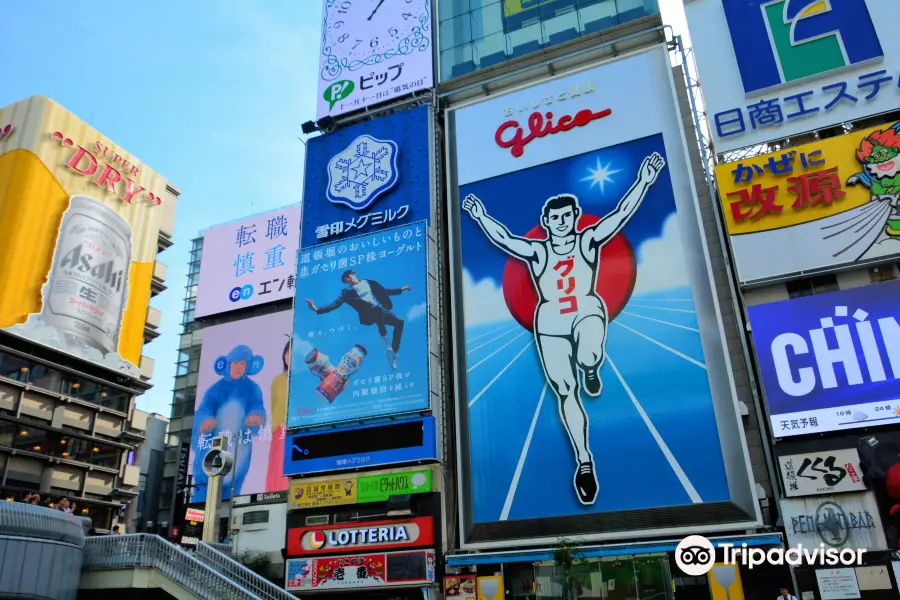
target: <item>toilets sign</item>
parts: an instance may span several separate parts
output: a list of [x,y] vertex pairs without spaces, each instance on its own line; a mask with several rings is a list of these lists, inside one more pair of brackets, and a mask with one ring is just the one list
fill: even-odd
[[751,326],[775,437],[783,437],[898,423],[900,418],[900,311],[896,299],[900,293],[900,282],[895,281],[834,292],[749,307]]

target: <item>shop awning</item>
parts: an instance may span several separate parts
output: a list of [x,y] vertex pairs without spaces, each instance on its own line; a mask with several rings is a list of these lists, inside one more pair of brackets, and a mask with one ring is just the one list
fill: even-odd
[[[464,566],[488,564],[547,561],[553,560],[554,548],[541,548],[530,550],[447,555],[448,566]],[[577,554],[586,558],[595,557],[636,555],[673,552],[682,538],[670,540],[664,540],[644,543],[586,546]],[[726,545],[740,546],[746,543],[748,547],[771,546],[783,546],[783,536],[779,533],[767,533],[738,536],[708,538],[717,548]]]

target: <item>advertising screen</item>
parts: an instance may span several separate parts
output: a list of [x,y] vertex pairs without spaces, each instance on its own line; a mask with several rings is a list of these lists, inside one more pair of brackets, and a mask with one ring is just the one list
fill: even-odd
[[214,437],[221,435],[230,440],[228,451],[234,455],[234,467],[223,483],[223,498],[245,495],[288,490],[289,480],[282,476],[285,433],[285,418],[289,371],[291,362],[290,339],[292,313],[290,310],[205,328],[197,384],[191,454],[191,471],[195,487],[191,503],[205,502],[207,477],[200,464]]
[[195,314],[196,318],[267,303],[293,296],[296,282],[296,255],[299,243],[301,208],[297,205],[260,214],[232,223],[211,228],[204,233]]
[[893,33],[891,16],[896,10],[896,0],[844,0],[840,2],[816,2],[812,0],[688,0],[684,5],[698,71],[703,81],[703,99],[709,119],[716,152],[723,152],[791,136],[897,109],[900,95],[896,79],[900,73],[900,38]]
[[418,106],[309,139],[307,147],[301,246],[305,249],[318,245],[429,219],[432,190],[430,173],[432,165],[430,106]]
[[425,587],[435,582],[435,552],[431,550],[413,550],[413,551],[347,555],[341,556],[303,559],[290,559],[286,561],[286,590],[291,591],[344,590],[373,587],[408,586],[420,585]]
[[900,314],[895,300],[900,290],[900,282],[894,281],[749,307],[748,311],[759,368],[775,438],[891,424],[900,421]]
[[[585,515],[732,501],[728,480],[748,482],[746,461],[726,464],[722,447],[740,435],[712,292],[684,155],[684,140],[675,108],[667,55],[656,49],[454,111],[457,193],[459,249],[456,280],[461,436],[467,438],[469,506],[473,541],[479,542],[479,524],[492,523],[490,540],[498,538],[497,522],[568,517],[571,527],[604,528],[602,519],[580,520]],[[600,85],[621,78],[630,81],[628,89]],[[553,101],[532,113],[535,99]],[[749,517],[736,510],[734,520]]]
[[5,174],[0,184],[0,269],[3,284],[0,288],[0,328],[12,334],[98,364],[135,378],[140,376],[139,366],[161,222],[174,212],[175,197],[166,191],[166,180],[50,99],[35,96],[0,110],[0,172]]
[[317,118],[332,117],[429,89],[433,84],[432,0],[408,0],[404,2],[371,2],[360,0],[324,0],[322,17],[318,83]]
[[892,123],[718,166],[716,176],[740,281],[745,284],[832,267],[886,259],[900,254],[900,163],[900,123]]
[[294,428],[426,409],[429,405],[427,315],[427,227],[423,222],[332,243],[320,249],[300,251],[294,329],[293,366],[288,427]]
[[291,481],[289,496],[289,510],[334,506],[361,503],[384,502],[394,495],[405,495],[432,492],[433,472],[430,468],[413,470],[394,470],[387,472],[378,472],[362,476],[348,474],[344,477],[331,479],[313,478],[296,479]]

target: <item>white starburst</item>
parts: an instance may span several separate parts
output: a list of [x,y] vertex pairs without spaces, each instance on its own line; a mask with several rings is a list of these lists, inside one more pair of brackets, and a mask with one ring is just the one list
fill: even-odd
[[591,188],[597,185],[601,188],[601,193],[605,193],[605,184],[608,182],[613,182],[612,175],[621,171],[622,170],[611,170],[612,164],[603,165],[598,158],[597,163],[597,167],[594,169],[589,168],[590,175],[581,180],[591,182]]

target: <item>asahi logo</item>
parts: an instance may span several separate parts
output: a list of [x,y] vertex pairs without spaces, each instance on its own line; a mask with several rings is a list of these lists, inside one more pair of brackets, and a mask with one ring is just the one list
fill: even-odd
[[102,282],[105,286],[118,292],[122,291],[122,284],[124,277],[124,269],[116,269],[115,260],[111,258],[103,262],[105,251],[94,242],[84,242],[75,246],[64,255],[60,265],[63,269],[68,268],[83,274],[87,274],[98,283]]

